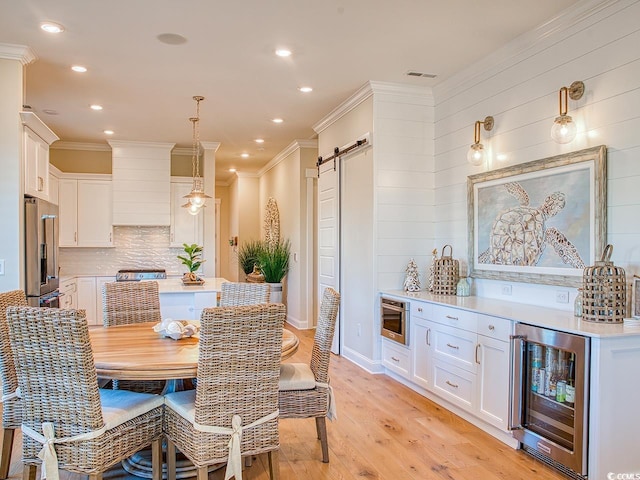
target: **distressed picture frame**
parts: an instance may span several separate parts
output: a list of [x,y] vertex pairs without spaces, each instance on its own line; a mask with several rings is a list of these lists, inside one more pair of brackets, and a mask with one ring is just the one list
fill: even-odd
[[467,181],[469,266],[471,277],[577,287],[581,285],[584,267],[591,265],[599,258],[606,244],[606,146],[603,145],[469,176]]

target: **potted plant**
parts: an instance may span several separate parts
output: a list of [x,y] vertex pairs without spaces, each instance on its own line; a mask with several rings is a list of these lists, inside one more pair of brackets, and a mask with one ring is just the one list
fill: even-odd
[[258,256],[264,249],[264,242],[257,240],[249,240],[249,241],[242,243],[238,250],[237,254],[238,262],[243,271],[245,276],[251,274],[256,266],[259,265]]
[[270,301],[273,303],[284,303],[282,283],[284,278],[287,274],[289,269],[290,245],[289,240],[281,240],[272,244],[263,244],[263,251],[258,254],[258,260],[260,271],[264,276],[265,282],[271,284],[271,294]]
[[189,245],[185,243],[183,245],[183,249],[186,255],[178,255],[177,258],[181,260],[182,264],[186,266],[189,270],[189,272],[184,274],[183,278],[183,282],[192,283],[196,282],[203,283],[202,279],[197,276],[196,273],[204,261],[202,258],[202,253],[203,247],[196,244]]

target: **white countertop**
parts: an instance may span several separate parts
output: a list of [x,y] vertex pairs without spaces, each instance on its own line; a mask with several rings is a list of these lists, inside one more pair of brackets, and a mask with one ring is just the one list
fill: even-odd
[[398,290],[387,290],[380,293],[406,299],[417,299],[441,304],[503,318],[522,323],[549,328],[556,330],[585,336],[594,337],[640,336],[640,321],[636,319],[625,320],[625,323],[609,324],[584,321],[578,317],[574,317],[572,312],[525,304],[494,299],[473,296],[465,297],[438,295],[434,295],[426,291],[412,292],[406,292]]
[[218,292],[221,292],[221,285],[229,281],[221,277],[204,277],[205,283],[201,285],[183,285],[181,278],[170,278],[162,280],[156,280],[159,286],[159,294],[184,293]]

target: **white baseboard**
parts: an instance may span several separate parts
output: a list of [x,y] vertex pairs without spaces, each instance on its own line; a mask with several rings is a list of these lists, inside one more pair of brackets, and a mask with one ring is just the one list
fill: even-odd
[[344,347],[343,348],[341,354],[345,358],[372,374],[377,374],[384,373],[384,369],[385,370],[380,361],[375,361],[369,358],[362,355],[354,350]]

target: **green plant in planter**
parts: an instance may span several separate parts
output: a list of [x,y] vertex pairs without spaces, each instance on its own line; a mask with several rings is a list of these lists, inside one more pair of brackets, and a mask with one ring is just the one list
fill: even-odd
[[264,250],[265,246],[263,242],[258,240],[249,240],[249,241],[242,243],[238,250],[237,254],[238,262],[246,276],[247,275],[253,272],[254,266],[259,264],[258,256]]
[[267,283],[281,283],[288,272],[289,266],[290,248],[290,244],[289,240],[280,240],[272,245],[264,244],[264,250],[258,254],[258,260],[261,273],[263,274]]
[[202,259],[202,253],[203,247],[196,244],[189,245],[185,243],[183,245],[183,249],[187,256],[179,255],[176,257],[188,268],[190,273],[196,272],[204,262]]

